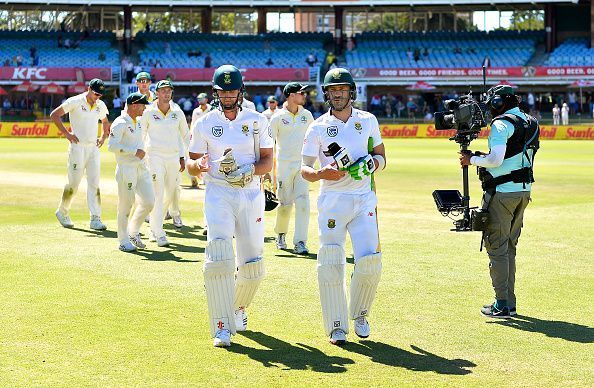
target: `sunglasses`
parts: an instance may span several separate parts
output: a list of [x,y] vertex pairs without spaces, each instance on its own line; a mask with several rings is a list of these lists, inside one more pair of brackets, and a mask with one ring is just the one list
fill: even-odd
[[145,84],[143,83],[148,83],[152,82],[148,79],[141,79],[136,82],[141,83]]
[[93,91],[93,94],[98,97],[102,97],[102,94],[98,93]]

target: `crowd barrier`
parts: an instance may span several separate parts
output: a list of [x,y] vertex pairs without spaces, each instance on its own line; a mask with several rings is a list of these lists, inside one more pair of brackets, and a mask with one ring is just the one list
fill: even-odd
[[[387,124],[380,125],[381,133],[383,138],[448,138],[454,135],[455,130],[436,130],[433,124]],[[62,137],[57,127],[54,123],[46,122],[5,122],[0,124],[0,137]],[[594,124],[588,125],[575,125],[563,126],[541,125],[540,139],[563,140],[594,140]],[[483,129],[478,137],[487,137],[489,133],[489,129]],[[101,134],[101,126],[98,124],[98,133]]]

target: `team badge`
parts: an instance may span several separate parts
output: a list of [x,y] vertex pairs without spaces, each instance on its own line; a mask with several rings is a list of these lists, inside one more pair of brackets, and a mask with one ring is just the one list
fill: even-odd
[[335,69],[332,74],[332,77],[335,79],[340,79],[341,75],[340,71],[337,69]]
[[73,170],[76,170],[77,169],[77,165],[75,162],[73,165]]
[[362,130],[362,126],[360,122],[356,122],[354,125],[355,128],[360,134]]
[[246,124],[242,124],[242,133],[246,136],[248,135],[249,131],[248,125]]
[[328,219],[328,221],[327,225],[329,229],[334,229],[336,225],[336,223],[335,219]]
[[155,181],[156,181],[156,174],[152,174],[152,180]]
[[174,112],[171,116],[172,119],[177,119],[177,114],[175,113]]
[[226,84],[231,84],[231,78],[230,73],[225,73],[224,76],[223,82]]
[[305,116],[301,116],[301,121],[302,123],[306,123],[307,122],[307,118]]
[[128,190],[131,190],[132,188],[132,182],[128,182],[127,187],[128,185]]
[[327,127],[327,133],[329,137],[336,137],[338,133],[338,127],[336,126],[331,126]]
[[223,127],[221,126],[215,126],[213,127],[212,128],[212,132],[213,136],[217,137],[221,137],[223,133]]

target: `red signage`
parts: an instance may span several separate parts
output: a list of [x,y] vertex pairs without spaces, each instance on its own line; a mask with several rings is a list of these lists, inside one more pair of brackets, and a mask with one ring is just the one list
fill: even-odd
[[0,80],[13,81],[25,80],[38,81],[78,81],[80,76],[85,82],[97,77],[106,81],[110,81],[112,77],[111,68],[58,68],[36,67],[0,67]]
[[[309,68],[242,68],[241,71],[245,81],[309,81]],[[164,79],[169,78],[173,81],[189,82],[194,81],[212,81],[213,74],[215,70],[214,68],[154,68],[151,72],[156,79]]]
[[[351,72],[355,78],[458,78],[478,78],[482,77],[482,68],[352,68]],[[516,67],[488,68],[486,72],[488,77],[514,77],[518,78],[525,77],[542,77],[546,78],[553,77],[583,77],[594,78],[594,67],[537,67],[527,66],[525,67]]]

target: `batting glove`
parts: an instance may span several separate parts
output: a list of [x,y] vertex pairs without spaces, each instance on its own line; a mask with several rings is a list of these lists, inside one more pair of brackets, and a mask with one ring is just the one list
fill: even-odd
[[372,155],[368,154],[367,156],[360,158],[348,168],[349,175],[356,180],[362,180],[366,176],[370,176],[376,169],[376,167]]

